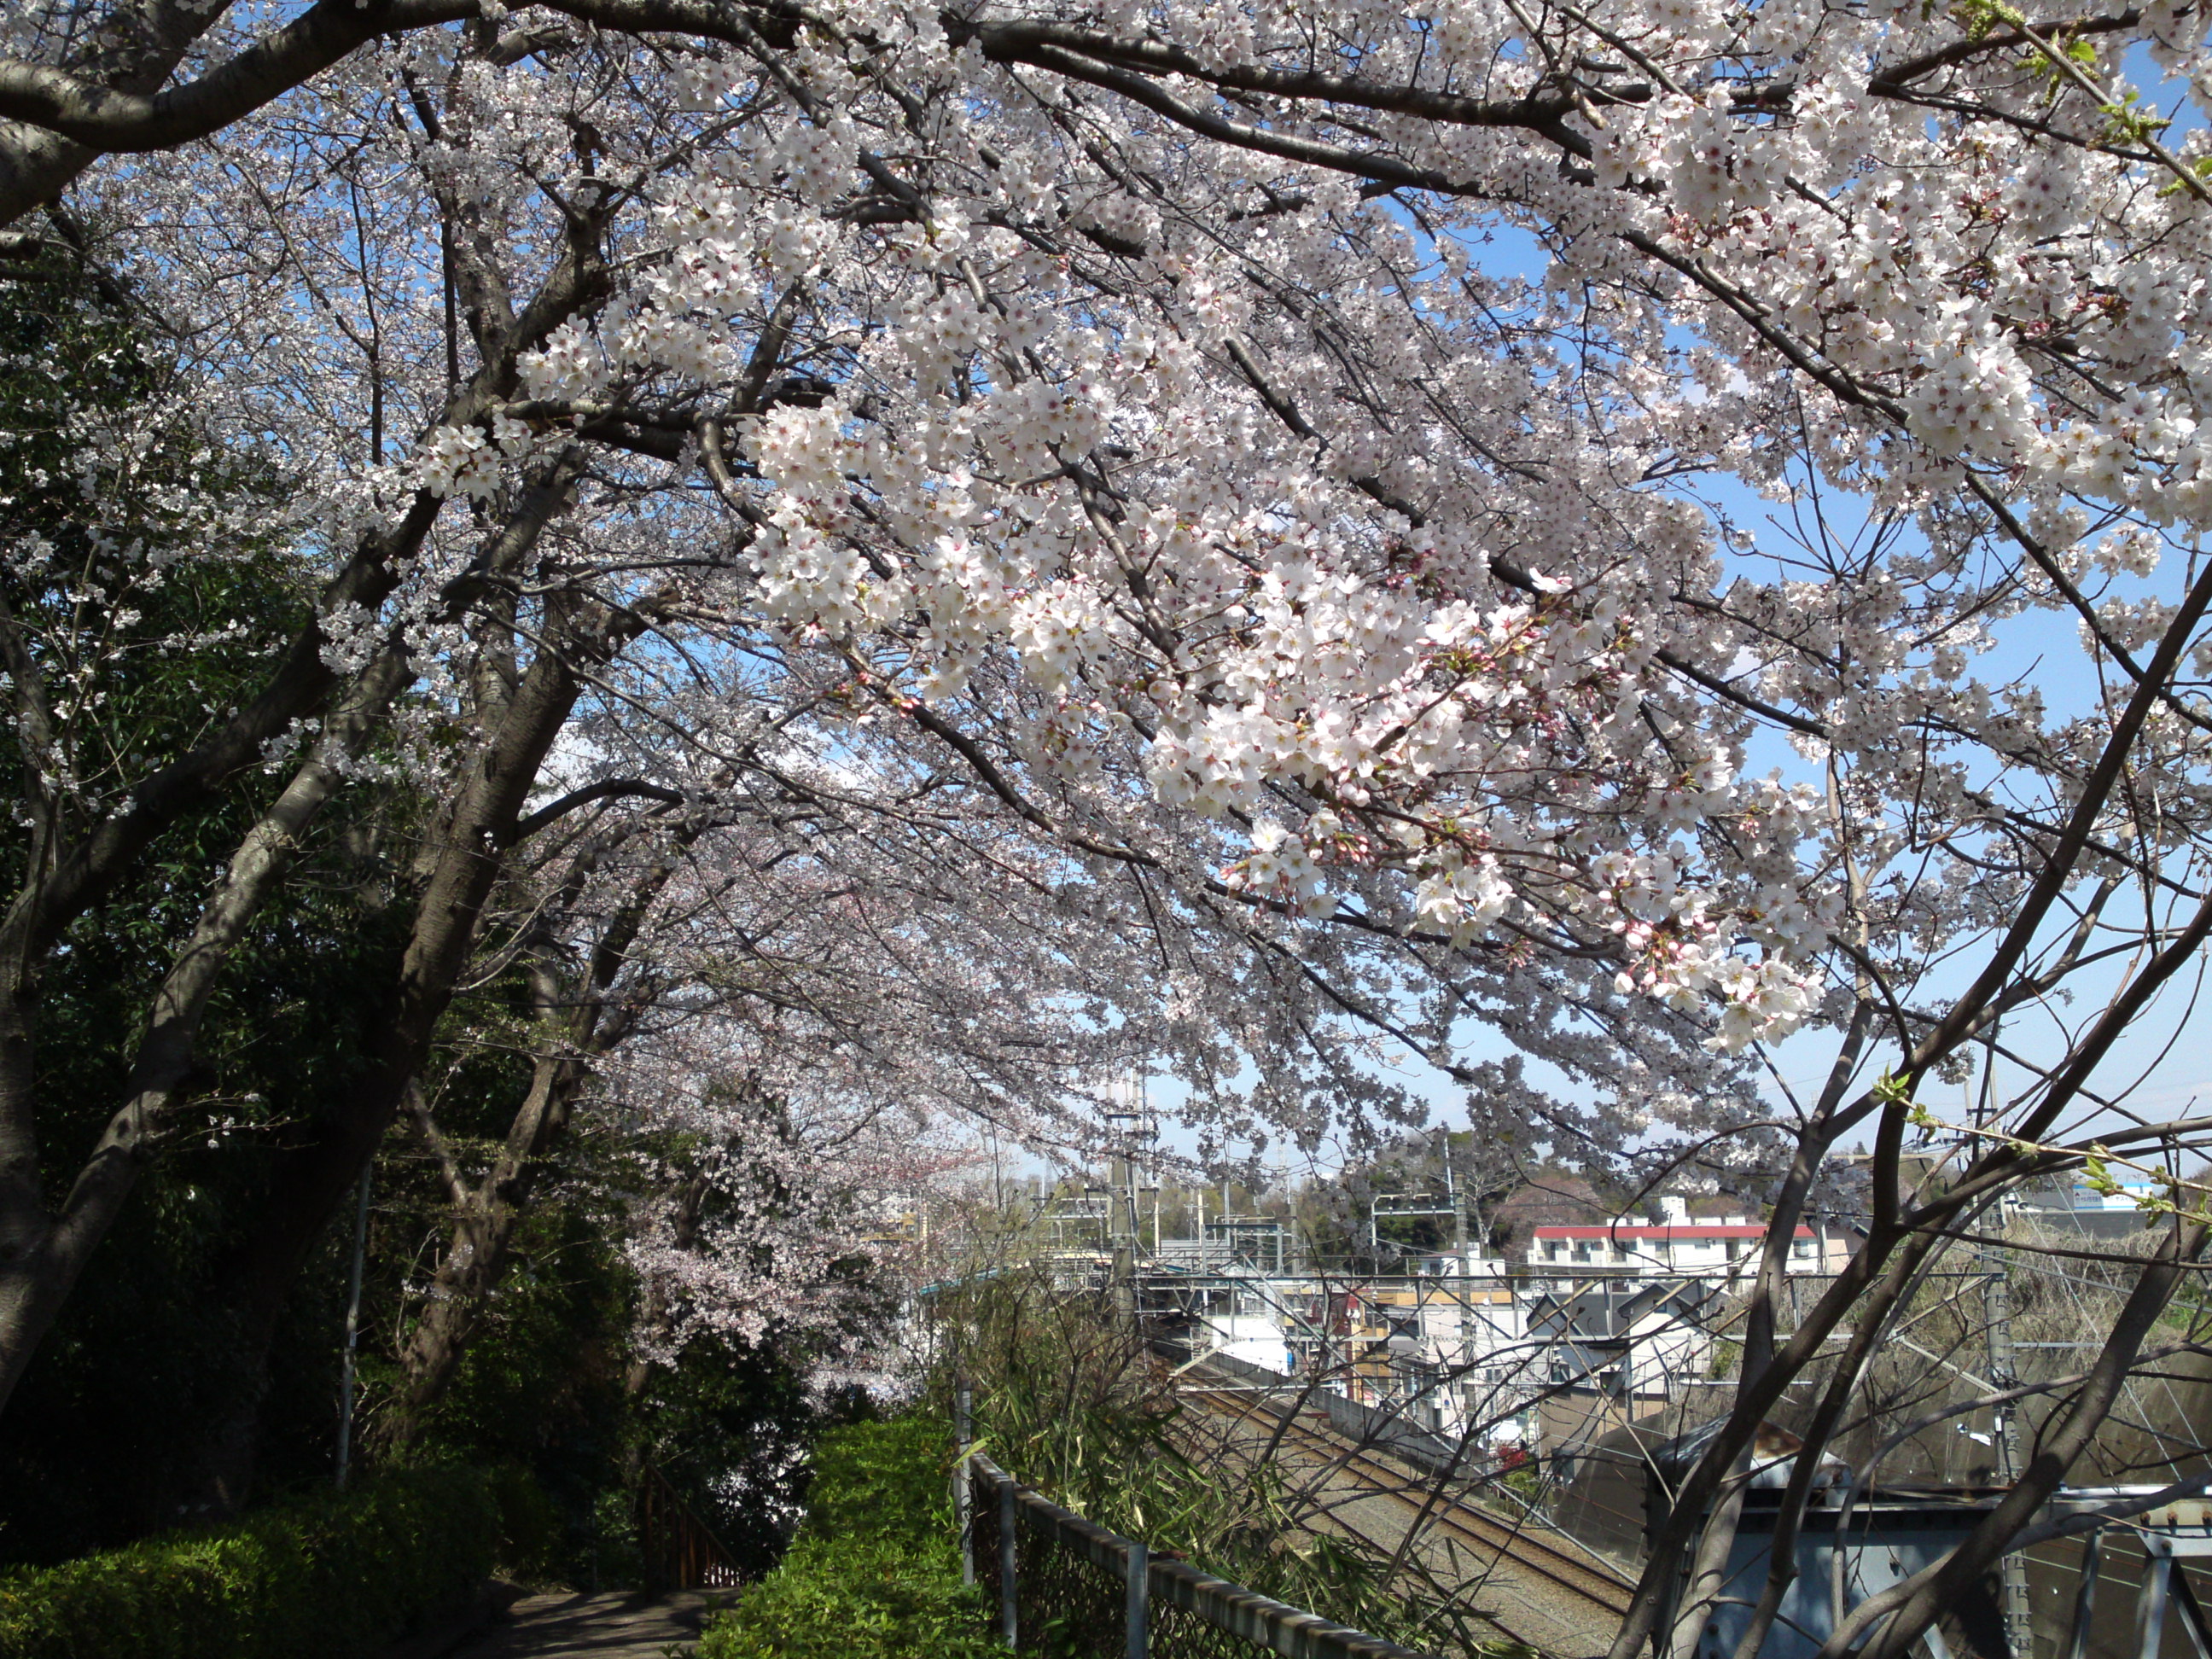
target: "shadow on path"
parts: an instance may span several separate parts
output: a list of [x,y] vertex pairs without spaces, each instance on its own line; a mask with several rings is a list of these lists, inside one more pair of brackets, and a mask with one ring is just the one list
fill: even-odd
[[572,1593],[527,1596],[514,1604],[507,1623],[455,1650],[451,1659],[659,1659],[671,1647],[688,1648],[698,1639],[702,1620],[709,1604],[706,1597],[691,1592],[657,1597],[637,1593],[590,1595]]

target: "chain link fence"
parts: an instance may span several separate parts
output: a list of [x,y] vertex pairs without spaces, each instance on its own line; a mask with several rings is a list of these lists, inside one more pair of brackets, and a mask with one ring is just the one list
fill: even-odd
[[1119,1536],[1075,1515],[1017,1482],[981,1455],[970,1455],[957,1477],[964,1561],[999,1610],[1000,1634],[1010,1649],[1063,1659],[1244,1659],[1270,1652],[1292,1659],[1426,1659],[1422,1656],[1200,1571],[1182,1561],[1152,1555],[1143,1543]]

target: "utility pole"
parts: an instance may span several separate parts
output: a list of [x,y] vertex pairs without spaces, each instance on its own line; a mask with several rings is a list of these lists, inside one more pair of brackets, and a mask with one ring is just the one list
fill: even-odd
[[1112,1293],[1117,1310],[1133,1324],[1138,1302],[1136,1289],[1137,1258],[1142,1244],[1142,1224],[1138,1188],[1138,1147],[1149,1131],[1145,1082],[1139,1072],[1115,1080],[1108,1121],[1115,1132],[1114,1153],[1109,1162],[1106,1193],[1106,1243],[1110,1253]]
[[[1994,1243],[1984,1243],[1980,1251],[1984,1273],[1985,1376],[1994,1392],[2007,1393],[2016,1385],[2010,1318],[2009,1290],[2003,1253]],[[2003,1617],[2008,1644],[2014,1659],[2031,1659],[2033,1625],[2025,1559],[2021,1552],[2012,1549],[2002,1558]],[[2018,1402],[2008,1401],[1992,1406],[1993,1438],[1999,1481],[2008,1486],[2019,1479],[2021,1469]]]
[[1106,1243],[1110,1255],[1110,1278],[1115,1306],[1124,1317],[1133,1321],[1136,1303],[1134,1282],[1138,1224],[1135,1207],[1133,1163],[1127,1155],[1117,1154],[1109,1163],[1106,1201]]
[[1447,1203],[1452,1214],[1454,1252],[1463,1259],[1468,1242],[1466,1218],[1457,1195],[1451,1156],[1450,1133],[1448,1128],[1440,1131],[1444,1177],[1447,1189]]
[[[1450,1132],[1448,1127],[1440,1129],[1448,1205],[1452,1214],[1454,1280],[1451,1291],[1457,1320],[1456,1364],[1462,1367],[1471,1366],[1474,1360],[1472,1304],[1472,1264],[1469,1259],[1466,1213],[1457,1194],[1452,1160]],[[1457,1387],[1462,1420],[1467,1386],[1463,1380]]]
[[[2011,1309],[2006,1259],[2001,1245],[1994,1237],[1985,1237],[1978,1250],[1984,1275],[1985,1375],[1993,1394],[2008,1394],[2017,1384],[2010,1322]],[[2016,1549],[2005,1553],[2001,1562],[2003,1620],[2008,1647],[2014,1659],[2032,1659],[2033,1622],[2024,1555]],[[2007,1401],[1992,1405],[1992,1438],[1999,1481],[2008,1487],[2021,1477],[2021,1467],[2018,1402]],[[1978,1128],[1996,1118],[1996,1076],[1997,1030],[1994,1024],[1987,1036],[1978,1105],[1972,1115]]]

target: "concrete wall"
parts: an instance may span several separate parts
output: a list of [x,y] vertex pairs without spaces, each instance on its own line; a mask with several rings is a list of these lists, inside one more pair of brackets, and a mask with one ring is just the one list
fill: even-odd
[[[1317,1389],[1307,1396],[1308,1404],[1322,1410],[1338,1433],[1361,1443],[1389,1452],[1417,1467],[1438,1473],[1451,1464],[1455,1449],[1452,1443],[1412,1425],[1395,1413],[1363,1404],[1325,1389]],[[1218,1352],[1208,1357],[1207,1363],[1243,1381],[1274,1385],[1279,1395],[1290,1394],[1281,1373],[1254,1364],[1227,1353]]]

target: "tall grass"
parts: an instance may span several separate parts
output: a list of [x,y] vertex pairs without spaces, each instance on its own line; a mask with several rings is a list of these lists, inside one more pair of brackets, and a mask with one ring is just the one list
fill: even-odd
[[1448,1587],[1429,1583],[1418,1560],[1395,1561],[1389,1553],[1331,1527],[1328,1513],[1344,1493],[1250,1432],[1229,1435],[1221,1419],[1194,1407],[1128,1319],[1104,1292],[1056,1288],[1045,1271],[1007,1273],[945,1296],[937,1309],[950,1357],[933,1385],[936,1408],[945,1410],[956,1371],[972,1384],[977,1449],[1066,1509],[1252,1589],[1377,1636],[1437,1654],[1500,1654],[1494,1630],[1474,1617]]

